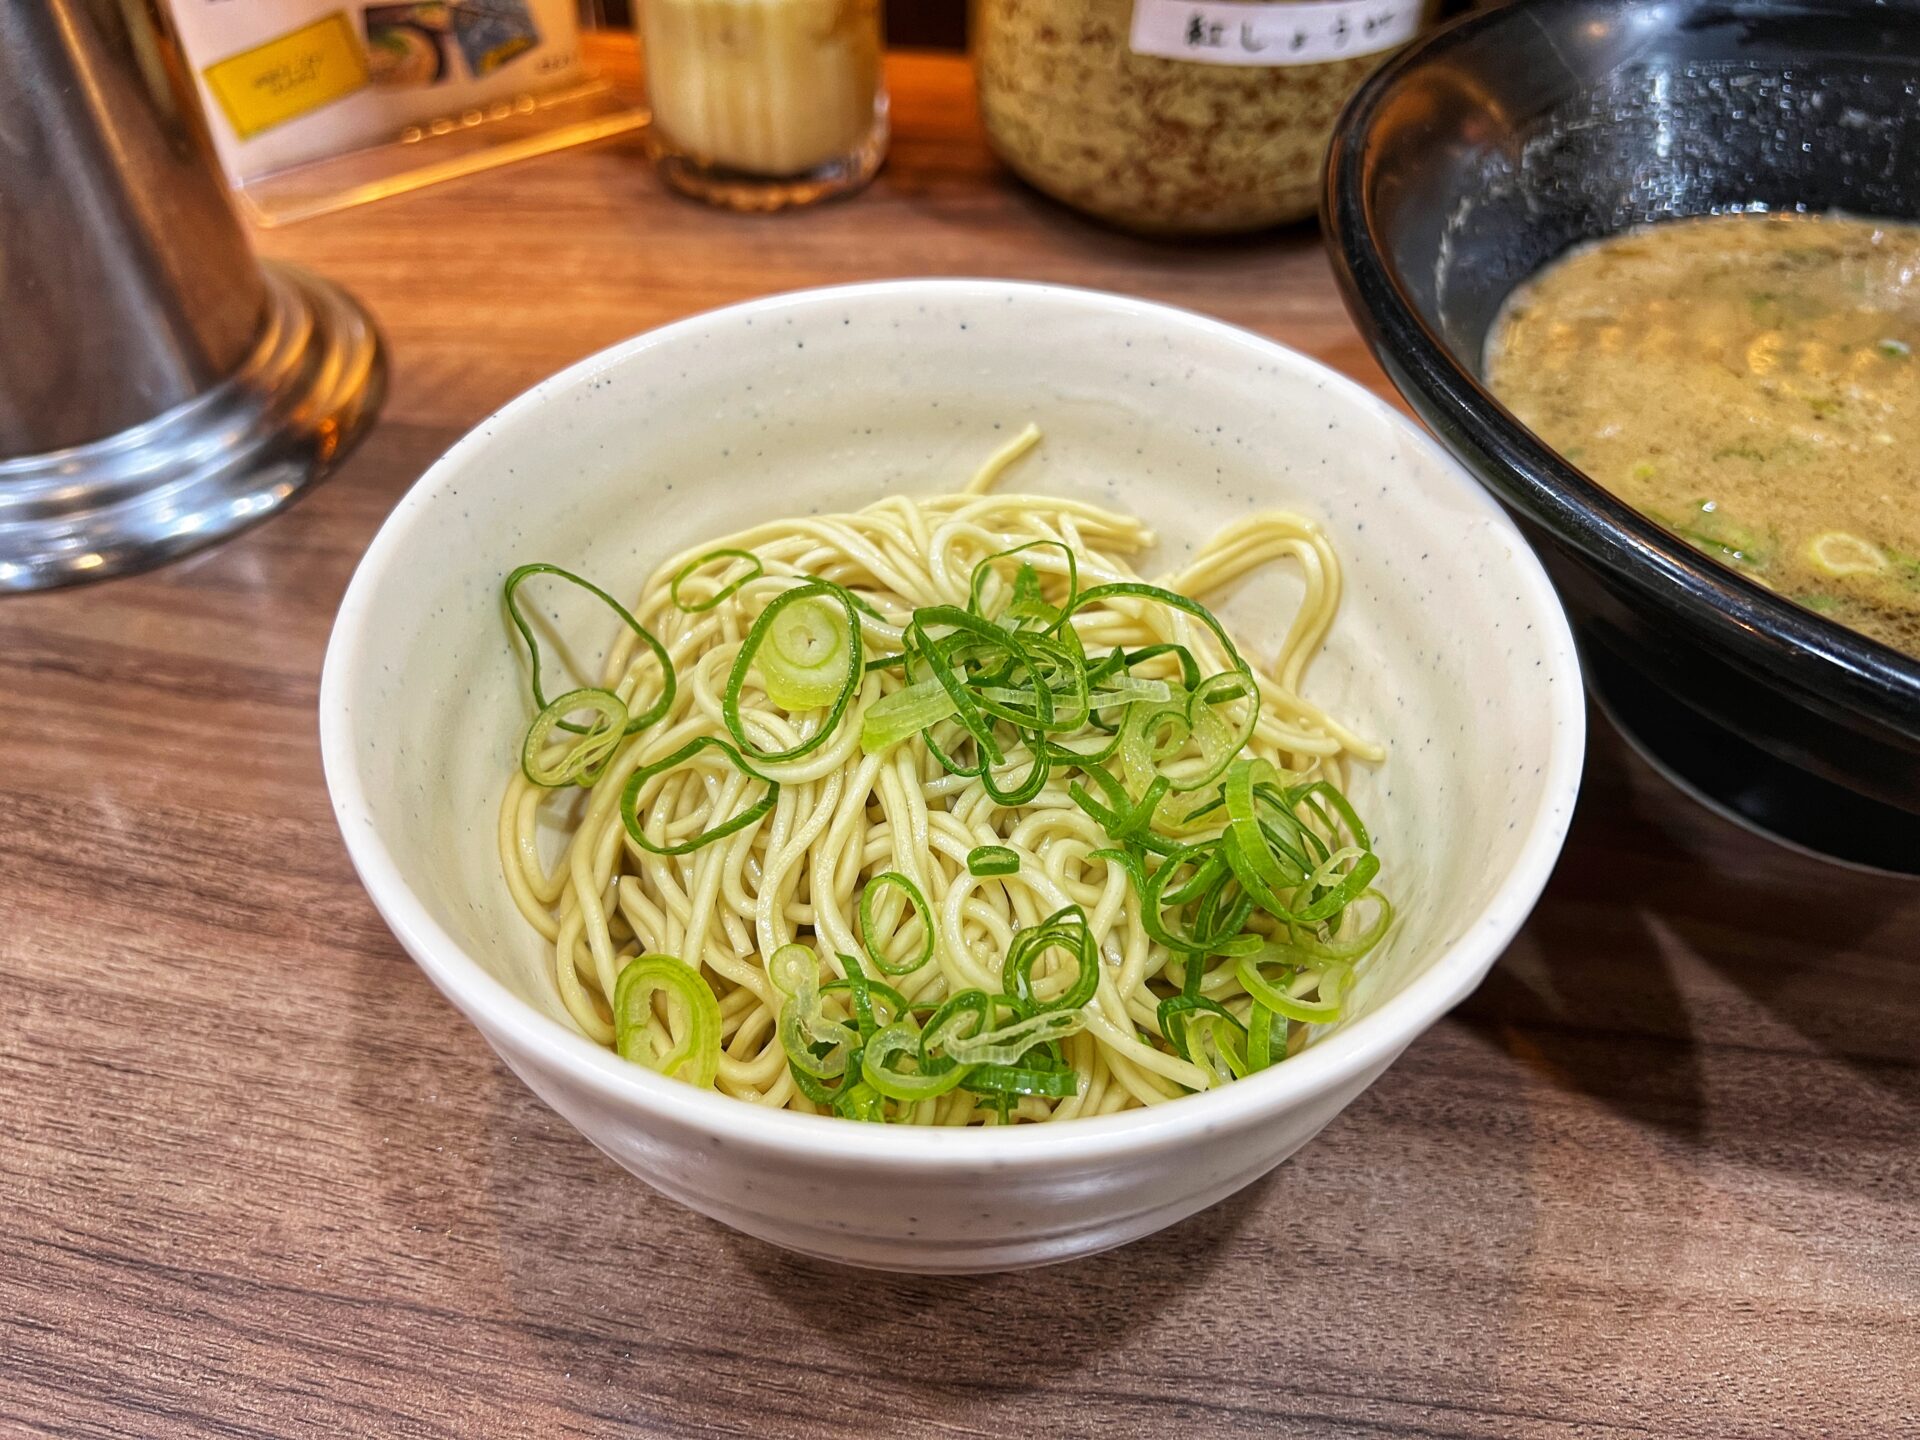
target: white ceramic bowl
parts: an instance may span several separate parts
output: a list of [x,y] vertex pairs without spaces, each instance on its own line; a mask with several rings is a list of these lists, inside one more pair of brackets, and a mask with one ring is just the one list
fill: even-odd
[[[620,1164],[682,1203],[781,1246],[854,1264],[919,1271],[991,1270],[1085,1255],[1158,1230],[1252,1182],[1306,1142],[1483,976],[1535,902],[1559,851],[1575,797],[1585,738],[1579,672],[1563,614],[1533,555],[1494,502],[1413,424],[1353,383],[1265,339],[1188,313],[1106,294],[992,282],[905,281],[778,296],[672,324],[589,358],[517,399],[456,445],[404,498],[369,549],[343,603],[326,658],[320,717],[326,775],[344,839],[374,902],[417,963],[529,1086]],[[496,868],[496,811],[527,717],[523,674],[502,619],[499,584],[516,563],[549,559],[630,594],[670,551],[776,515],[857,507],[891,492],[938,493],[961,485],[986,453],[1030,419],[1047,433],[1011,485],[1126,507],[1157,526],[1168,565],[1218,527],[1256,507],[1293,507],[1323,521],[1346,563],[1347,595],[1308,692],[1388,745],[1387,762],[1353,780],[1353,800],[1374,827],[1400,922],[1356,989],[1352,1016],[1273,1071],[1147,1111],[1040,1127],[961,1131],[884,1127],[763,1109],[663,1079],[588,1042],[565,1019],[535,935],[517,914]],[[1298,587],[1279,573],[1245,586],[1222,610],[1254,654],[1272,653]],[[583,609],[568,634],[612,635],[603,618]]]

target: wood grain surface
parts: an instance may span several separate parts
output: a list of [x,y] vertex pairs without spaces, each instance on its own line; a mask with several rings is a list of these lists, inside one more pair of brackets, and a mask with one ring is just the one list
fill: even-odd
[[752,1435],[773,1436],[1907,1436],[1920,1424],[1920,888],[1824,867],[1752,839],[1668,790],[1597,720],[1582,809],[1546,900],[1492,977],[1298,1157],[1240,1196],[1145,1243],[1084,1263],[1012,1276],[926,1280],[852,1273],[783,1254],[683,1211],[622,1174],[520,1087],[408,962],[361,893],[334,830],[320,772],[314,707],[323,642],[356,558],[399,495],[468,425],[540,377],[614,340],[699,309],[772,290],[873,276],[984,273],[1105,286],[1190,305],[1271,334],[1384,388],[1342,311],[1310,230],[1198,247],[1143,243],[1095,229],[1012,183],[984,153],[960,61],[896,59],[897,140],[891,165],[869,194],[810,214],[733,219],[663,195],[633,142],[572,153],[267,235],[262,248],[324,269],[374,306],[392,343],[395,383],[382,423],[339,474],[280,519],[164,573],[0,605],[0,1434],[77,1436]]

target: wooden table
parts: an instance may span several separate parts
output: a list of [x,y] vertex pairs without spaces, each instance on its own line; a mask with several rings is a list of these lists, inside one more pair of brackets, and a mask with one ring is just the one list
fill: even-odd
[[624,1175],[522,1089],[404,957],[356,883],[330,817],[315,740],[317,671],[333,612],[359,554],[401,492],[469,425],[541,376],[621,337],[703,308],[774,290],[878,275],[975,274],[1079,282],[1175,301],[1257,328],[1384,388],[1340,306],[1313,232],[1192,248],[1139,242],[1096,229],[1016,186],[985,155],[959,61],[898,59],[893,163],[867,195],[811,214],[735,219],[663,195],[633,142],[572,153],[267,235],[263,246],[344,280],[375,308],[392,343],[395,383],[382,423],[340,473],[281,519],[164,573],[0,605],[0,1433],[93,1436],[720,1434],[803,1435],[1892,1436],[1920,1431],[1920,888],[1823,867],[1751,838],[1674,794],[1597,721],[1581,813],[1546,900],[1490,980],[1297,1158],[1246,1193],[1150,1241],[1086,1263],[1011,1276],[929,1280],[850,1273],[781,1253],[683,1211]]

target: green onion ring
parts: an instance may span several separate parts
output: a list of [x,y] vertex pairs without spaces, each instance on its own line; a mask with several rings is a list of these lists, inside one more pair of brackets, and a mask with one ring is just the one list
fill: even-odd
[[[1068,603],[1078,592],[1078,577],[1077,558],[1070,546],[1061,541],[1043,540],[1032,541],[998,552],[985,558],[974,567],[971,575],[968,608],[975,614],[985,618],[981,605],[981,593],[986,579],[992,574],[991,567],[994,561],[1022,553],[1028,550],[1042,547],[1058,549],[1065,558],[1068,576]],[[1060,624],[1057,611],[1049,628]],[[1048,618],[1037,615],[1023,618]]]
[[845,1087],[835,1096],[832,1106],[834,1113],[846,1119],[875,1123],[885,1123],[886,1117],[884,1097],[863,1079]]
[[1079,1012],[1055,1008],[1027,1016],[999,1028],[964,1037],[944,1036],[941,1047],[949,1058],[960,1064],[1012,1065],[1018,1063],[1035,1047],[1065,1038],[1084,1028],[1085,1020]]
[[[1261,955],[1243,955],[1236,961],[1236,975],[1242,986],[1257,1003],[1286,1018],[1312,1024],[1330,1023],[1340,1018],[1341,1006],[1337,992],[1331,999],[1309,1001],[1295,998],[1287,988],[1268,979],[1261,969],[1261,964],[1269,958]],[[1297,975],[1308,972],[1290,970],[1288,975]]]
[[909,1022],[899,1021],[880,1030],[865,1044],[861,1061],[862,1075],[867,1084],[887,1098],[905,1102],[919,1102],[943,1095],[962,1083],[969,1071],[958,1066],[932,1072],[906,1073],[893,1068],[889,1063],[898,1055],[919,1056],[921,1035]]
[[[873,877],[866,885],[858,906],[861,945],[870,963],[883,974],[901,976],[915,972],[933,958],[935,951],[935,928],[931,908],[918,886],[906,875],[897,871],[889,871]],[[888,886],[902,892],[912,913],[920,920],[923,933],[921,947],[912,959],[899,963],[890,961],[879,944],[872,907],[881,890]]]
[[[1085,912],[1078,905],[1069,905],[1015,936],[1003,966],[1003,983],[1013,997],[1037,1014],[1055,1010],[1074,1012],[1092,1000],[1099,981],[1099,954]],[[1040,1002],[1035,993],[1031,970],[1044,953],[1057,948],[1067,950],[1077,963],[1073,983],[1061,994],[1050,1001]]]
[[878,755],[896,744],[937,724],[955,713],[955,703],[938,680],[932,678],[914,683],[883,697],[867,709],[862,720],[861,748],[864,755]]
[[778,782],[766,781],[767,791],[759,802],[719,825],[687,841],[667,846],[655,845],[644,833],[637,814],[638,795],[646,781],[683,763],[703,749],[716,748],[739,770],[750,777],[762,779],[731,746],[713,736],[699,736],[664,759],[635,770],[625,783],[618,808],[627,833],[633,843],[649,853],[665,856],[677,856],[689,854],[757,822],[771,812],[778,800],[780,789]]
[[[595,782],[625,737],[628,714],[625,704],[611,691],[587,687],[563,694],[541,711],[529,728],[522,746],[522,770],[529,782],[549,789],[576,782],[587,786]],[[553,732],[570,712],[583,709],[594,710],[596,720],[585,731],[572,727],[580,737],[554,764],[543,763],[543,756]]]
[[[1243,1077],[1248,1071],[1245,1049],[1247,1030],[1222,1004],[1196,994],[1183,994],[1159,1002],[1157,1016],[1162,1032],[1181,1058],[1210,1072],[1223,1081]],[[1212,1030],[1215,1049],[1224,1062],[1224,1071],[1195,1053],[1195,1029],[1203,1019]],[[1230,1027],[1230,1033],[1237,1037],[1233,1044],[1221,1044],[1217,1028],[1223,1023]]]
[[1052,1070],[1004,1065],[981,1064],[974,1067],[961,1083],[970,1091],[1005,1096],[1036,1096],[1056,1099],[1069,1098],[1079,1092],[1081,1077],[1072,1067]]
[[[672,955],[644,955],[627,963],[617,979],[612,1005],[616,1034],[616,1048],[621,1057],[704,1089],[713,1087],[719,1066],[721,1017],[711,986],[690,966]],[[657,1026],[652,1003],[656,991],[669,995],[669,1039],[674,1017],[681,1027],[680,1038],[662,1054],[657,1053],[655,1035]],[[679,1016],[673,1017],[674,1001],[678,1003]]]
[[798,942],[789,942],[776,949],[767,961],[766,970],[769,981],[777,992],[790,998],[801,993],[801,986],[809,981],[817,987],[819,974],[819,959],[812,947]]
[[822,1081],[833,1079],[846,1073],[859,1044],[859,1036],[850,1028],[826,1017],[819,1007],[818,989],[787,1000],[782,1006],[778,1020],[778,1036],[792,1069]]
[[1003,877],[1017,873],[1021,867],[1021,857],[1009,847],[984,843],[969,850],[966,863],[969,874],[976,877],[991,878]]
[[[730,597],[744,585],[764,574],[764,567],[759,557],[750,551],[730,548],[721,548],[709,552],[691,561],[674,576],[670,583],[669,592],[672,603],[684,612],[701,613],[711,610]],[[720,559],[740,559],[750,562],[752,569],[727,583],[712,596],[704,601],[689,603],[681,599],[680,587],[697,570],[711,562]]]
[[[829,982],[821,987],[823,994],[844,990],[849,993],[857,1025],[863,1040],[908,1011],[908,1004],[899,991],[883,982],[873,980],[864,973],[856,956],[839,952],[838,957],[846,973],[844,978]],[[876,996],[889,1008],[884,1017],[876,1016],[873,1003]]]
[[[608,593],[578,575],[551,564],[537,562],[516,567],[504,581],[503,596],[512,623],[528,647],[531,669],[531,687],[537,711],[544,711],[549,707],[542,690],[540,650],[531,628],[520,609],[517,592],[526,579],[536,574],[550,574],[589,592],[611,608],[651,651],[660,665],[663,679],[662,693],[653,705],[628,719],[625,733],[632,734],[651,725],[668,713],[676,694],[676,677],[667,651],[662,643],[633,617],[631,613]],[[559,728],[572,730],[578,728],[563,720]]]
[[[956,992],[938,1006],[920,1031],[919,1068],[924,1073],[933,1073],[955,1062],[949,1056],[933,1054],[951,1042],[978,1035],[992,1028],[997,1003],[983,991],[976,988]],[[964,1023],[970,1019],[972,1025],[961,1034]]]
[[[1060,623],[1064,626],[1076,612],[1092,604],[1119,598],[1148,599],[1189,615],[1203,623],[1216,638],[1233,667],[1231,672],[1240,688],[1231,695],[1219,695],[1219,703],[1243,696],[1251,701],[1242,724],[1229,733],[1230,744],[1226,744],[1205,773],[1174,784],[1176,790],[1198,788],[1211,782],[1248,743],[1259,720],[1258,687],[1250,668],[1217,618],[1202,604],[1176,592],[1141,582],[1115,582],[1090,588],[1073,597],[1063,609]],[[1198,681],[1193,687],[1188,719],[1192,721],[1192,705],[1217,703],[1206,699],[1210,686],[1217,690],[1217,676]]]
[[[737,654],[722,699],[722,718],[741,752],[759,764],[778,764],[802,758],[823,744],[834,731],[860,687],[863,671],[856,658],[863,655],[857,606],[848,591],[830,581],[815,579],[778,594],[753,622]],[[844,681],[817,732],[786,751],[758,752],[747,737],[740,715],[740,698],[757,653],[776,620],[786,608],[816,596],[827,597],[843,607],[847,622],[847,654],[854,659],[847,665]]]
[[[1254,1073],[1269,1066],[1285,1056],[1285,1021],[1273,1011],[1256,1000],[1253,1004],[1247,1022],[1246,1060],[1248,1073]],[[1280,1032],[1277,1052],[1274,1043],[1276,1029]]]
[[837,626],[827,601],[811,597],[781,609],[768,629],[766,640],[757,653],[762,686],[773,703],[793,713],[827,707],[845,687],[850,671],[858,671],[858,651],[849,649],[847,632]]

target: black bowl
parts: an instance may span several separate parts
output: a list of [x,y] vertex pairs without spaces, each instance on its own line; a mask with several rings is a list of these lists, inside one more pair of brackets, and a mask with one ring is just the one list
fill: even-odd
[[1487,329],[1510,289],[1571,245],[1649,221],[1744,208],[1827,210],[1920,219],[1920,4],[1825,0],[1522,0],[1433,34],[1372,76],[1346,109],[1328,157],[1325,223],[1348,305],[1389,377],[1452,450],[1521,517],[1552,569],[1581,641],[1590,685],[1619,722],[1672,774],[1721,807],[1821,853],[1885,868],[1920,872],[1920,662],[1783,599],[1709,559],[1604,491],[1518,422],[1479,381]]

